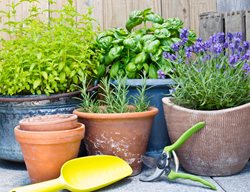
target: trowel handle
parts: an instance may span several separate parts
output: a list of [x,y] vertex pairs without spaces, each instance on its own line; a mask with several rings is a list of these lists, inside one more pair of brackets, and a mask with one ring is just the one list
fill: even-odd
[[169,180],[174,180],[178,178],[187,179],[197,182],[199,182],[204,185],[207,186],[213,190],[216,190],[216,186],[211,183],[208,181],[200,177],[194,175],[183,173],[174,172],[172,169],[171,172],[167,175],[169,176],[167,176]]
[[205,127],[205,122],[200,122],[194,125],[194,126],[190,128],[181,135],[181,136],[176,142],[169,146],[166,146],[164,149],[165,153],[166,151],[167,153],[177,149],[188,139],[195,133],[199,131],[201,129]]
[[21,187],[16,188],[9,191],[10,192],[49,192],[47,191],[53,192],[57,192],[59,190],[64,189],[64,185],[60,180],[58,177],[57,179],[55,179],[39,183],[29,185]]

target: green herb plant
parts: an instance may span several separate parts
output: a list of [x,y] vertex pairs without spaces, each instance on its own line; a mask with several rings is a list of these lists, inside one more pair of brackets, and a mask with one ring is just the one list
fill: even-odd
[[[146,73],[146,77],[154,79],[159,77],[157,73],[159,69],[164,68],[166,69],[167,63],[162,55],[164,51],[173,51],[170,46],[173,44],[180,41],[179,35],[180,31],[183,27],[183,23],[180,19],[174,18],[170,18],[165,20],[159,15],[155,13],[150,9],[142,10],[136,10],[131,13],[126,23],[126,28],[116,28],[107,30],[99,34],[96,40],[97,46],[103,52],[99,59],[101,64],[98,68],[101,76],[108,74],[111,78],[115,78],[118,75],[126,76],[129,78],[140,78],[145,70]],[[196,35],[191,31],[189,30],[188,43],[192,44],[195,40]],[[139,29],[134,27],[144,23],[143,28]],[[148,27],[147,22],[154,23]]]
[[[207,41],[203,41],[199,38],[194,45],[190,46],[183,45],[186,49],[180,49],[175,55],[167,53],[164,54],[166,60],[168,60],[174,70],[169,74],[176,83],[177,85],[173,91],[174,102],[178,105],[193,109],[204,110],[219,110],[238,106],[250,102],[250,43],[243,40],[243,37],[241,33],[216,33],[210,37]],[[175,46],[180,48],[182,46]]]
[[[9,35],[9,39],[0,38],[0,94],[3,95],[50,94],[54,93],[71,92],[77,88],[72,84],[80,84],[80,76],[85,75],[91,77],[97,75],[96,69],[99,64],[98,58],[99,54],[97,50],[94,50],[94,45],[96,34],[93,27],[95,21],[91,16],[91,9],[85,14],[78,13],[71,0],[66,3],[61,10],[47,10],[41,11],[37,6],[33,5],[38,0],[20,0],[15,3],[7,4],[11,11],[1,11],[0,13],[7,18],[6,26],[1,30]],[[29,3],[31,7],[28,12],[28,16],[20,21],[16,21],[16,13],[18,8],[24,2]],[[50,15],[48,21],[40,19],[45,14]]]
[[[126,77],[117,76],[116,79],[116,84],[113,84],[108,77],[101,78],[99,87],[101,99],[95,99],[87,89],[89,84],[86,77],[82,77],[82,86],[81,90],[82,102],[80,106],[82,112],[97,113],[119,113],[140,112],[147,111],[149,107],[149,102],[146,93],[147,88],[146,85],[146,80],[144,77],[143,84],[137,88],[139,94],[133,97],[128,97],[128,87],[126,84]],[[129,104],[130,100],[135,108],[131,108]]]

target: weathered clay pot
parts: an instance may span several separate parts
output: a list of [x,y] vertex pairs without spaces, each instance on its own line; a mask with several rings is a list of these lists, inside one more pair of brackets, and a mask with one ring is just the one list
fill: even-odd
[[30,131],[55,131],[72,129],[78,127],[77,116],[73,114],[56,114],[54,115],[50,115],[36,116],[23,119],[19,122],[20,129]]
[[27,131],[21,130],[19,126],[15,127],[15,135],[17,140],[20,144],[26,166],[32,183],[34,183],[52,179],[59,177],[61,167],[65,162],[69,160],[77,157],[79,151],[80,143],[84,136],[85,126],[79,122],[77,128],[69,130],[55,131],[40,132],[34,131]]
[[129,163],[133,170],[133,175],[136,175],[140,173],[142,165],[141,157],[145,153],[154,116],[158,113],[158,109],[154,107],[150,107],[148,111],[143,112],[139,112],[108,114],[101,113],[97,114],[93,113],[88,113],[80,112],[79,109],[72,112],[78,116],[80,121],[86,125],[86,131],[85,144],[89,155],[103,154],[110,155],[114,155],[119,157],[123,159]]
[[249,116],[250,112],[250,103],[237,107],[220,110],[205,111],[188,109],[174,104],[171,100],[171,98],[163,98],[165,116],[167,123],[169,135],[172,142],[175,142],[181,135],[185,131],[197,122],[204,121],[206,122],[206,127],[201,130],[190,138],[177,152],[180,162],[184,169],[191,173],[209,176],[224,176],[234,174],[242,170],[247,163],[250,156],[250,120]]

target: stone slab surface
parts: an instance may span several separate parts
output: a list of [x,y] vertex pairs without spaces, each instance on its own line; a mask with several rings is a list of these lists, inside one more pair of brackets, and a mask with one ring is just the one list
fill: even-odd
[[250,192],[250,162],[249,160],[248,164],[243,171],[242,171],[238,174],[232,176],[224,177],[214,177],[213,179],[221,186],[222,186],[225,191],[230,192]]
[[[148,174],[148,171],[144,171],[139,175],[134,177],[130,177],[116,183],[98,191],[103,192],[109,191],[112,192],[139,192],[137,191],[146,192],[211,192],[211,190],[198,183],[191,181],[187,180],[179,179],[173,182],[169,182],[165,177],[161,177],[159,181],[147,183],[139,181],[140,177]],[[29,184],[29,180],[27,172],[24,164],[20,163],[16,163],[0,160],[0,192],[6,192],[15,187]],[[250,161],[246,168],[240,173],[236,175],[227,177],[216,177],[212,178],[208,177],[203,177],[216,185],[218,192],[250,192]]]

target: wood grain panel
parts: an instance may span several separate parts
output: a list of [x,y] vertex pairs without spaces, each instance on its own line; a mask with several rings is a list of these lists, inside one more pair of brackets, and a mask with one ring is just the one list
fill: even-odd
[[148,8],[152,8],[153,11],[161,15],[162,15],[161,6],[161,0],[132,0],[132,10],[142,10]]
[[250,0],[217,0],[217,11],[220,12],[225,12],[241,10],[249,10],[250,8]]
[[207,12],[209,13],[204,13],[200,15],[200,20],[199,33],[201,38],[205,40],[206,40],[212,35],[215,33],[219,32],[223,32],[223,15],[222,13],[214,12]]
[[246,11],[245,14],[245,21],[246,35],[246,40],[249,41],[250,41],[250,11]]
[[245,40],[246,35],[245,28],[245,24],[244,20],[245,12],[243,11],[238,11],[234,12],[228,12],[224,14],[225,22],[225,32],[230,32],[232,33],[237,32],[241,32],[243,33],[243,37]]
[[190,7],[189,0],[162,0],[162,16],[165,18],[169,18],[173,17],[180,18],[184,23],[185,27],[191,28],[190,27]]
[[104,23],[103,25],[104,20],[103,13],[103,5],[104,1],[102,0],[76,0],[76,4],[78,12],[83,13],[85,13],[88,7],[91,7],[93,12],[92,15],[93,18],[97,20],[101,27],[102,30],[103,28]]
[[190,29],[194,30],[198,35],[199,33],[199,15],[204,12],[207,12],[216,11],[216,0],[189,0],[190,16]]
[[105,0],[105,2],[103,5],[104,9],[103,16],[104,21],[103,22],[104,29],[107,29],[113,27],[124,27],[129,14],[133,7],[133,2],[130,0]]
[[[7,6],[5,5],[9,4],[9,0],[5,0],[7,1],[0,1],[0,10],[4,11],[8,11],[9,10]],[[0,29],[4,29],[2,28],[7,27],[3,25],[5,24],[4,23],[8,20],[7,19],[4,15],[0,13]],[[4,32],[0,32],[0,39],[2,38],[6,39],[9,38],[8,34]]]

